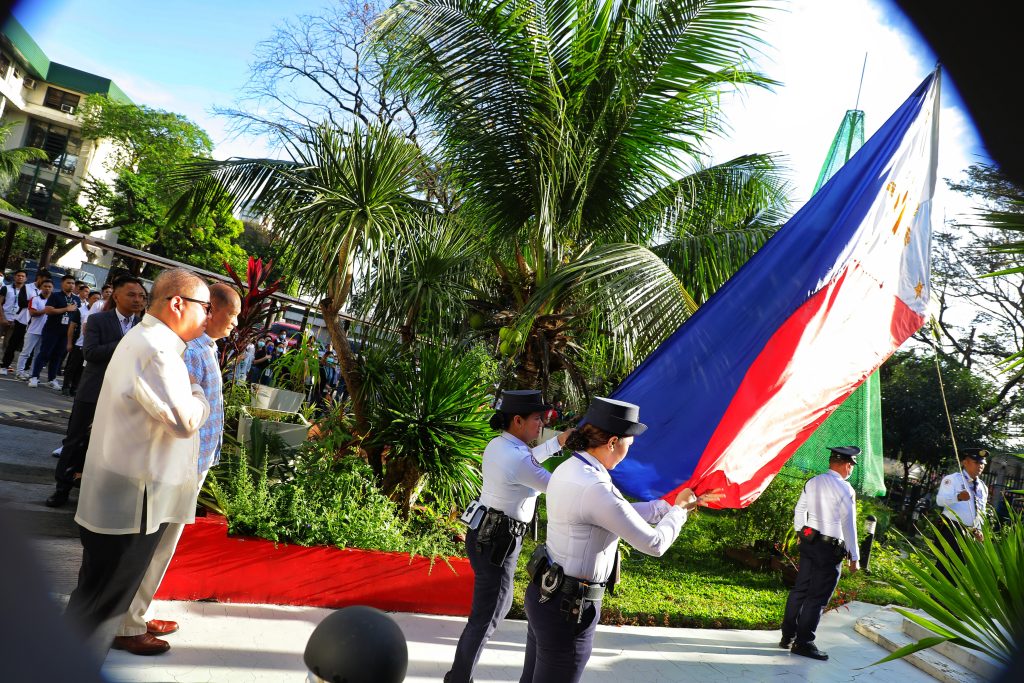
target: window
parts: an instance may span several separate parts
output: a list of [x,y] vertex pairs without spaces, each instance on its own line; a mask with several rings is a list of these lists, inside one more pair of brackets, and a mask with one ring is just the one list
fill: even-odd
[[71,194],[71,179],[77,169],[81,140],[68,128],[30,118],[24,145],[43,149],[47,154],[47,160],[29,162],[24,165],[16,187],[9,196],[9,200],[23,208],[32,216],[53,223],[59,223],[62,216],[62,202]]
[[28,133],[24,145],[42,149],[47,153],[48,161],[33,162],[38,165],[65,175],[73,175],[77,168],[77,164],[81,146],[81,139],[73,135],[73,131],[68,128],[32,119],[29,123]]
[[78,107],[81,97],[78,95],[49,86],[46,93],[43,104],[47,107],[64,111],[68,113],[73,113]]
[[0,53],[0,79],[5,79],[12,63],[9,57],[5,53]]

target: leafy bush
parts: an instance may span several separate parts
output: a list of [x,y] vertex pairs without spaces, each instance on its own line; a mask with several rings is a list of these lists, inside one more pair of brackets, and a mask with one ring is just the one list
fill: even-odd
[[[982,543],[959,529],[954,535],[955,545],[963,559],[956,553],[947,540],[939,535],[934,524],[927,522],[931,535],[925,539],[928,550],[914,549],[915,561],[906,563],[906,575],[896,575],[891,580],[893,586],[927,616],[897,608],[900,613],[936,635],[899,649],[877,663],[899,658],[947,641],[987,654],[1005,666],[1009,665],[1017,648],[1024,639],[1024,521],[1015,512],[1001,534],[986,534]],[[939,564],[947,570],[948,577],[940,571]]]
[[785,543],[792,534],[794,511],[804,484],[804,479],[790,474],[784,469],[769,485],[757,500],[747,508],[720,513],[716,515],[724,518],[718,525],[718,537],[723,546],[739,547],[765,544],[769,546]]
[[293,477],[287,480],[274,482],[267,476],[266,464],[259,468],[250,467],[244,454],[219,466],[219,477],[211,477],[209,489],[227,518],[230,533],[256,536],[277,542],[288,542],[306,546],[321,545],[414,553],[432,557],[454,555],[460,550],[453,539],[453,530],[446,520],[420,511],[403,520],[396,505],[379,491],[369,467],[362,459],[352,456],[337,458],[332,451],[311,445],[305,447],[295,461]]
[[368,444],[388,450],[383,488],[407,512],[417,500],[424,483],[439,504],[450,509],[467,503],[479,492],[481,454],[492,435],[488,422],[491,413],[488,407],[490,386],[481,377],[489,371],[483,355],[452,347],[424,346],[417,351],[380,347],[367,354],[364,386],[371,408],[372,431]]

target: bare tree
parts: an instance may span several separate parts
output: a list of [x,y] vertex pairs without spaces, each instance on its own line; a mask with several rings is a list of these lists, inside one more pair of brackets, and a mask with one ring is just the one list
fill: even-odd
[[304,141],[311,124],[325,123],[341,129],[354,118],[368,124],[372,121],[403,129],[415,141],[417,130],[416,116],[409,101],[398,91],[389,87],[384,52],[370,48],[371,27],[377,16],[388,4],[379,0],[336,0],[321,12],[285,21],[270,38],[257,45],[249,79],[234,107],[216,109],[216,113],[233,118],[235,132],[242,134],[269,135],[276,140],[284,136]]
[[[950,223],[936,237],[933,265],[933,296],[938,306],[936,316],[940,338],[937,346],[941,354],[986,377],[998,387],[998,393],[982,413],[987,421],[999,421],[1024,409],[1024,373],[1006,371],[1001,364],[1006,358],[1024,350],[1024,274],[1016,273],[998,277],[985,277],[990,273],[1022,265],[1020,255],[1000,252],[992,248],[1007,242],[1007,235],[988,227],[980,217]],[[995,168],[977,164],[967,170],[967,181],[958,183],[949,182],[950,188],[979,200],[979,211],[1012,206],[1008,198],[1020,195]],[[931,345],[935,341],[931,327],[927,326],[914,336]]]

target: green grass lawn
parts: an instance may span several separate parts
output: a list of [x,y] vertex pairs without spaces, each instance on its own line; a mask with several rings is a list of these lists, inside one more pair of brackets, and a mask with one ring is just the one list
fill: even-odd
[[[649,557],[633,549],[622,561],[622,581],[615,596],[605,596],[602,607],[602,623],[705,628],[773,629],[779,628],[788,591],[782,583],[779,573],[747,569],[724,557],[722,544],[716,540],[722,519],[708,513],[701,513],[691,518],[673,547],[661,558]],[[899,593],[880,580],[899,561],[894,553],[879,553],[871,562],[878,567],[873,574],[859,572],[851,577],[845,569],[837,593],[841,600],[858,600],[878,604],[907,604]],[[524,559],[517,570],[515,599],[510,617],[525,618],[523,599],[527,578]],[[527,538],[521,557],[529,557],[536,545]]]

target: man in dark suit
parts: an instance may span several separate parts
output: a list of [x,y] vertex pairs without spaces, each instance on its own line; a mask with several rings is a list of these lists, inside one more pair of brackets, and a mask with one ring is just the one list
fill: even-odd
[[79,382],[60,457],[55,470],[56,490],[44,503],[49,507],[61,507],[68,501],[70,492],[83,470],[96,406],[107,365],[117,345],[125,333],[141,320],[141,314],[145,307],[146,293],[139,278],[124,276],[114,281],[114,308],[90,315],[85,325],[82,351],[86,364]]

